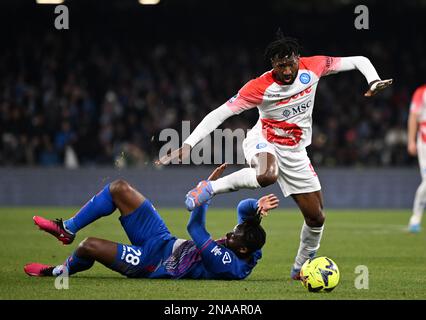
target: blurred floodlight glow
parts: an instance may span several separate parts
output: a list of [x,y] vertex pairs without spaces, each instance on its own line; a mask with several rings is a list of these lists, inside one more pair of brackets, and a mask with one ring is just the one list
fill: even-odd
[[155,5],[159,3],[161,1],[159,0],[139,0],[139,3],[143,5]]
[[60,4],[64,2],[64,0],[36,0],[36,3],[39,4]]

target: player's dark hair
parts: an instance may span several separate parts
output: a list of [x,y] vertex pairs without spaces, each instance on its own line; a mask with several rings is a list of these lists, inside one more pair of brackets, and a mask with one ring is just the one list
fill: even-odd
[[262,248],[266,241],[266,232],[260,224],[262,218],[258,215],[248,219],[241,224],[241,229],[243,232],[243,236],[242,238],[244,242],[244,246],[246,246],[248,250],[248,253],[251,253]]
[[267,47],[265,51],[265,56],[269,61],[274,58],[282,58],[290,56],[293,54],[299,56],[301,47],[300,46],[297,39],[289,37],[285,37],[282,32],[280,28],[276,31],[276,40],[270,43]]

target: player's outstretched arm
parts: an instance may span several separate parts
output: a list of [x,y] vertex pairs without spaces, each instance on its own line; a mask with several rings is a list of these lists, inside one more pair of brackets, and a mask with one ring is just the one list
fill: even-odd
[[190,149],[203,139],[227,119],[234,114],[234,113],[225,103],[205,116],[204,118],[187,139],[183,143],[182,147],[164,156],[155,162],[156,165],[166,165],[170,164],[174,160],[179,158],[179,164],[190,155]]
[[191,146],[187,144],[184,143],[181,148],[175,150],[170,152],[164,156],[159,159],[155,161],[155,165],[159,166],[160,165],[167,165],[177,159],[179,164],[180,163],[184,162],[183,161],[189,157],[191,150]]
[[260,218],[267,216],[270,210],[277,208],[279,204],[279,200],[273,193],[268,195],[264,196],[257,200],[251,198],[240,201],[240,202],[237,208],[238,218],[238,224],[242,223],[246,220],[256,216]]
[[211,239],[210,235],[206,229],[206,214],[208,206],[206,203],[192,210],[190,218],[187,225],[187,230],[189,234],[199,249],[203,247],[205,243]]
[[369,97],[376,95],[379,92],[391,85],[393,81],[393,79],[382,80],[379,76],[375,68],[369,59],[363,56],[351,56],[349,57],[342,57],[337,59],[338,63],[337,63],[328,70],[329,73],[339,72],[353,70],[357,69],[363,74],[367,81],[370,88],[365,92],[364,96]]

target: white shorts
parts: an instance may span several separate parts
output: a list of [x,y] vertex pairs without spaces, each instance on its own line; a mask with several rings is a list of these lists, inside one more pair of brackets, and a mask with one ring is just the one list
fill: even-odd
[[271,143],[266,140],[260,133],[255,130],[251,130],[247,135],[243,142],[243,149],[246,160],[249,165],[251,165],[251,161],[254,156],[259,153],[265,152],[273,154],[276,158],[279,166],[279,172],[278,183],[285,197],[287,197],[292,194],[308,193],[321,190],[321,187],[319,179],[312,165],[305,149],[298,151],[284,151],[277,148]]

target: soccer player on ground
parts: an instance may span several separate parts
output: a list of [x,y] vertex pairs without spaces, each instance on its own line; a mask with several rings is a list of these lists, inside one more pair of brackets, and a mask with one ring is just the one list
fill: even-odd
[[[120,221],[131,242],[130,245],[90,237],[81,242],[72,255],[67,258],[63,264],[55,266],[36,263],[25,264],[24,271],[31,276],[58,276],[64,273],[70,275],[89,269],[97,261],[109,268],[128,277],[139,278],[165,278],[222,279],[244,279],[249,275],[262,255],[261,249],[266,239],[266,234],[260,223],[263,216],[278,206],[279,199],[272,194],[263,197],[258,200],[246,199],[240,202],[237,209],[238,215],[238,225],[222,239],[214,241],[205,228],[206,215],[208,204],[203,204],[192,211],[187,227],[192,240],[178,239],[171,234],[160,216],[149,200],[123,180],[116,180],[107,186],[90,200],[74,217],[65,221],[60,220],[54,221],[35,216],[34,221],[41,229],[52,234],[64,244],[72,243],[78,231],[101,217],[109,215],[118,208],[120,212]],[[221,175],[227,165],[222,165],[213,172],[208,180],[214,180]]]
[[422,85],[415,91],[411,102],[408,123],[408,138],[407,145],[408,153],[413,156],[418,156],[419,163],[422,180],[421,184],[418,187],[415,196],[412,215],[409,221],[409,231],[415,233],[420,232],[421,228],[420,226],[423,213],[426,203],[426,85]]
[[273,69],[245,84],[234,97],[207,115],[184,142],[182,147],[159,159],[156,164],[167,164],[175,160],[181,161],[190,155],[190,149],[228,118],[249,109],[258,108],[259,120],[249,133],[243,143],[243,148],[246,160],[250,166],[215,181],[204,181],[187,195],[186,204],[188,211],[204,203],[217,194],[238,190],[242,188],[254,189],[268,186],[278,181],[285,197],[291,195],[299,207],[305,219],[301,232],[299,249],[291,270],[291,278],[300,279],[299,272],[302,265],[307,259],[314,256],[320,245],[325,217],[323,210],[323,200],[320,183],[305,149],[311,143],[312,117],[316,89],[320,78],[335,73],[352,70],[359,70],[366,79],[370,89],[363,95],[370,98],[392,83],[392,79],[381,80],[370,60],[362,56],[340,57],[322,56],[300,57],[298,42],[291,38],[286,38],[279,31],[278,39],[267,46],[265,54],[271,63]]

